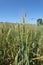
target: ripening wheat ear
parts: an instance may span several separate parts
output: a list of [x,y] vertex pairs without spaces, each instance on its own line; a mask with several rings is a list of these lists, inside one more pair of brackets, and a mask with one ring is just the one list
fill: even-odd
[[8,37],[11,31],[11,28],[10,28],[7,34],[6,41],[8,40]]

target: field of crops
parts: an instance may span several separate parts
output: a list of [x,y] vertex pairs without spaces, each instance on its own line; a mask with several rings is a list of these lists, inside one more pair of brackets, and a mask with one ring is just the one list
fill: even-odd
[[[30,24],[25,24],[24,22],[21,24],[17,23],[19,24],[15,23],[17,24],[9,23],[0,23],[0,65],[43,65],[43,26],[39,26]],[[23,19],[23,21],[24,21],[24,20]]]

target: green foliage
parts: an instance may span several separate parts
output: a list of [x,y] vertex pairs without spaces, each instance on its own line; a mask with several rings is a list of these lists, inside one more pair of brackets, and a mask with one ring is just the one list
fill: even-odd
[[43,20],[39,18],[38,20],[37,18],[37,25],[43,25]]

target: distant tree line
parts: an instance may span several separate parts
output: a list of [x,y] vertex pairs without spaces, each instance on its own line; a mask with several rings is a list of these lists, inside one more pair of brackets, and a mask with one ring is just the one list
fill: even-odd
[[37,18],[37,25],[43,25],[43,19],[39,18],[38,20]]

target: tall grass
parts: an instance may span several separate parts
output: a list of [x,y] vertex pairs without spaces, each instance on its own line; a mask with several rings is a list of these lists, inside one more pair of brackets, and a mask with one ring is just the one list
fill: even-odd
[[[42,29],[43,27],[41,29],[39,29],[40,27],[36,26],[36,28],[32,28],[34,26],[35,27],[34,25],[29,27],[29,25],[25,24],[25,18],[23,17],[23,21],[22,21],[22,24],[20,24],[19,23],[14,25],[14,24],[9,24],[9,23],[2,23],[2,26],[0,26],[0,65],[40,65],[43,64],[42,62],[43,60],[42,60],[43,59],[43,52],[42,52],[43,51],[43,34],[42,33],[43,33],[43,31],[40,30]],[[1,25],[1,24],[0,25]]]

